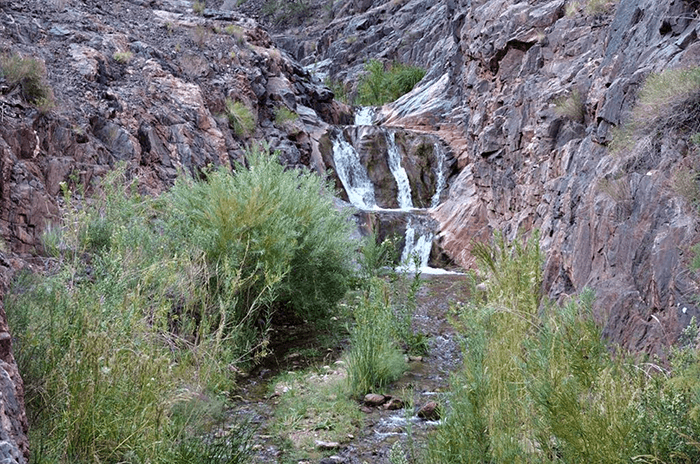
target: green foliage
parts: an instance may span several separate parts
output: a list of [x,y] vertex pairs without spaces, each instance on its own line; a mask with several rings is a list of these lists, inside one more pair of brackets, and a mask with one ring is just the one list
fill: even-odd
[[118,63],[125,64],[129,62],[132,58],[133,57],[133,53],[129,51],[124,51],[126,52],[115,52],[113,56],[114,60],[118,62]]
[[333,207],[332,188],[313,172],[286,171],[266,149],[255,149],[248,154],[249,169],[237,165],[236,176],[222,170],[205,173],[206,181],[181,179],[164,199],[175,219],[170,230],[194,242],[203,251],[208,265],[219,276],[211,284],[213,294],[219,297],[233,291],[226,299],[233,305],[229,310],[238,315],[238,319],[253,323],[280,308],[289,309],[302,317],[312,319],[324,316],[343,298],[352,276],[350,261],[352,250],[349,221]]
[[392,308],[389,291],[385,284],[379,279],[373,277],[361,303],[354,310],[355,324],[351,331],[351,348],[347,355],[348,386],[352,395],[358,398],[362,397],[367,393],[386,386],[400,377],[405,370],[405,363],[403,354],[398,348],[395,338],[395,330],[394,326],[395,318]]
[[[180,179],[172,191],[156,199],[138,195],[135,184],[128,185],[123,167],[103,179],[100,195],[87,201],[64,186],[63,223],[45,235],[45,248],[56,258],[56,273],[39,279],[31,275],[19,280],[4,300],[15,341],[15,354],[24,378],[32,441],[39,444],[35,462],[244,462],[249,437],[226,424],[227,438],[217,441],[224,427],[220,395],[233,387],[235,367],[266,351],[265,322],[276,309],[288,308],[309,319],[328,312],[345,293],[352,270],[350,266],[349,223],[333,207],[329,187],[313,174],[285,170],[266,151],[249,154],[250,170],[238,165],[236,175],[222,170],[206,173],[206,180]],[[212,458],[208,461],[187,461],[194,455]]]
[[580,93],[576,90],[569,95],[559,98],[555,102],[555,110],[556,114],[567,118],[575,122],[582,123],[584,122],[585,114],[585,108]]
[[0,56],[0,75],[5,78],[10,87],[20,86],[23,97],[28,101],[36,105],[39,110],[43,112],[49,111],[54,105],[53,91],[46,81],[46,70],[43,62],[36,58],[30,57],[24,58],[17,54]]
[[277,107],[274,112],[274,119],[276,124],[283,126],[288,124],[293,123],[299,119],[299,115],[285,107]]
[[198,15],[202,15],[206,7],[205,2],[196,0],[193,3],[193,11]]
[[333,81],[329,76],[324,83],[333,93],[335,97],[334,98],[339,101],[346,104],[350,104],[350,101],[347,90],[342,82],[334,80]]
[[311,8],[311,4],[309,0],[266,0],[261,11],[264,15],[269,17],[273,23],[280,25],[283,24],[298,25],[302,24],[309,15]]
[[690,137],[694,134],[700,132],[700,78],[700,68],[690,68],[686,69],[676,69],[650,74],[647,78],[638,95],[638,99],[629,121],[615,133],[612,150],[618,150],[630,147],[636,140],[643,140],[663,134],[670,133],[677,133]]
[[366,73],[360,77],[358,88],[358,100],[359,104],[364,105],[379,106],[396,99],[412,90],[415,85],[424,77],[425,72],[422,68],[398,63],[394,63],[386,69],[383,63],[377,60],[369,60],[364,67]]
[[636,365],[618,352],[614,358],[602,341],[600,331],[592,317],[593,293],[586,290],[575,300],[561,307],[540,302],[539,268],[542,262],[535,235],[529,242],[508,244],[498,235],[493,246],[478,246],[476,254],[481,268],[488,270],[488,304],[468,306],[462,314],[466,350],[464,370],[453,379],[453,390],[449,398],[450,409],[430,446],[428,462],[440,463],[463,462],[586,462],[609,463],[636,462],[695,463],[700,455],[699,438],[700,384],[696,331],[685,338],[694,340],[672,354],[673,375],[651,375],[644,367],[653,365]]
[[254,132],[256,121],[252,111],[239,101],[233,101],[227,98],[225,102],[226,108],[226,115],[229,121],[229,125],[236,135],[237,137],[242,138],[250,136]]

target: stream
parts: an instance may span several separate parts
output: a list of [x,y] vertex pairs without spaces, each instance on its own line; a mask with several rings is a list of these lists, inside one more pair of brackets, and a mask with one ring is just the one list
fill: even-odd
[[[422,285],[416,297],[417,308],[413,323],[413,330],[426,336],[428,348],[425,356],[409,358],[408,369],[403,377],[381,393],[400,398],[407,406],[397,410],[387,410],[380,407],[369,408],[358,403],[364,414],[363,422],[355,434],[350,434],[338,447],[314,457],[290,460],[289,451],[267,427],[273,415],[278,395],[270,393],[270,382],[278,373],[302,369],[308,366],[296,364],[295,349],[313,345],[317,333],[298,327],[284,327],[285,346],[273,347],[275,362],[259,368],[241,383],[237,397],[239,401],[232,411],[234,416],[252,421],[259,428],[255,440],[256,455],[253,462],[346,463],[388,463],[392,446],[399,440],[403,452],[408,453],[425,445],[427,435],[439,422],[419,419],[414,412],[428,401],[441,401],[441,394],[449,387],[449,377],[461,364],[461,351],[455,332],[448,322],[450,306],[465,303],[468,296],[466,280],[460,274],[430,267],[431,253],[435,249],[436,225],[429,213],[429,209],[438,205],[446,192],[449,165],[447,152],[438,139],[397,128],[387,128],[374,125],[375,113],[374,108],[361,108],[356,112],[355,125],[332,128],[330,139],[333,155],[327,159],[344,191],[347,199],[357,211],[356,217],[360,223],[364,222],[380,236],[400,235],[401,257],[400,272],[421,273]],[[347,345],[347,336],[336,350],[329,349],[321,364],[328,374],[337,373],[334,366],[341,365],[342,345]]]

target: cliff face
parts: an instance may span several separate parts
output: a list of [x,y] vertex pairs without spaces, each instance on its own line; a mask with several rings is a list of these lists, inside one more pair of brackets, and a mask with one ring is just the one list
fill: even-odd
[[585,7],[586,2],[493,0],[415,1],[377,2],[350,16],[342,16],[310,35],[318,44],[313,53],[304,54],[313,47],[299,46],[293,50],[302,61],[319,63],[335,78],[351,82],[361,70],[362,61],[377,54],[381,58],[421,64],[430,71],[414,91],[382,109],[381,123],[435,133],[450,145],[459,163],[459,174],[452,179],[449,199],[432,212],[441,225],[441,245],[454,260],[467,267],[471,265],[471,241],[488,240],[494,230],[502,230],[509,237],[539,229],[546,256],[545,291],[556,300],[591,286],[597,293],[596,311],[609,337],[627,348],[652,352],[674,340],[679,330],[698,314],[694,296],[697,292],[697,277],[688,271],[689,247],[697,242],[697,211],[674,187],[677,171],[697,168],[698,149],[686,142],[689,134],[659,133],[642,144],[611,154],[612,131],[625,123],[647,75],[667,69],[700,65],[697,15],[689,1],[621,0],[603,5],[595,14]]

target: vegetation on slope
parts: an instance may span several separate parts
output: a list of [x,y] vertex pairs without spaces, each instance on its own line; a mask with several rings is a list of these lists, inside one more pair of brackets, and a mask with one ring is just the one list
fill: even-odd
[[700,378],[697,374],[700,367],[697,326],[692,324],[670,356],[671,370],[654,361],[642,362],[611,351],[605,345],[590,312],[594,295],[588,290],[562,308],[542,300],[541,288],[542,259],[536,234],[527,241],[508,243],[498,234],[492,246],[476,246],[475,254],[488,277],[487,300],[462,309],[458,313],[465,339],[465,365],[463,371],[454,377],[448,413],[430,445],[428,461],[436,463],[503,462],[690,463],[700,460]]
[[411,91],[416,84],[424,77],[425,72],[422,68],[398,63],[393,63],[386,69],[383,63],[377,60],[369,60],[364,67],[366,73],[361,76],[359,82],[357,100],[360,105],[369,106],[379,106],[395,100],[401,96]]
[[[237,165],[235,174],[222,170],[206,172],[204,181],[182,177],[172,191],[157,198],[138,195],[135,182],[128,182],[122,167],[102,181],[100,197],[86,199],[64,188],[64,222],[45,237],[46,249],[56,257],[55,271],[47,277],[24,276],[6,298],[7,311],[16,341],[15,352],[25,383],[34,462],[141,462],[244,462],[249,428],[244,423],[221,429],[227,392],[234,386],[236,370],[266,353],[269,323],[283,311],[311,319],[323,317],[344,294],[351,277],[349,223],[332,206],[331,189],[314,174],[286,170],[267,151],[249,153],[249,168]],[[188,456],[200,456],[202,461],[189,460]]]

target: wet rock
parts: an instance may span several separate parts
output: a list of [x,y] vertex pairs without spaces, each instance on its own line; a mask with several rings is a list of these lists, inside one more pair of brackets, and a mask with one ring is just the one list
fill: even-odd
[[430,401],[421,407],[420,407],[416,414],[420,418],[426,420],[435,421],[440,419],[440,409],[438,403],[434,401]]
[[392,397],[392,398],[382,405],[382,408],[386,410],[397,410],[402,409],[406,406],[405,405],[404,401],[398,398],[394,397]]
[[375,406],[380,406],[389,400],[391,397],[379,394],[370,393],[365,396],[363,400],[365,405],[374,407]]

